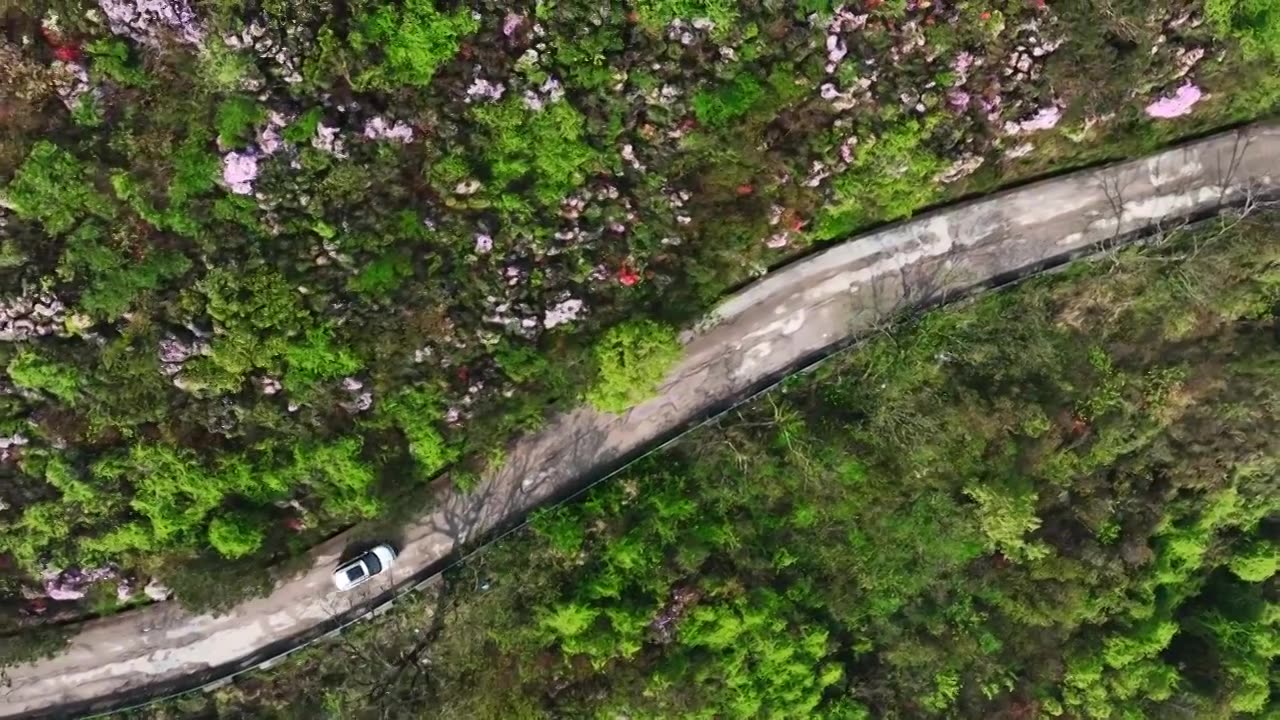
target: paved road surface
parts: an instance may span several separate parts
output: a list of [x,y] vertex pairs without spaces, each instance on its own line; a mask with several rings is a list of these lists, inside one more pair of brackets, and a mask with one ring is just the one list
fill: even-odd
[[777,271],[724,302],[704,329],[687,335],[687,356],[668,378],[658,397],[618,417],[579,408],[515,445],[505,468],[466,494],[442,492],[438,508],[405,529],[403,549],[393,577],[344,597],[330,592],[329,575],[347,538],[340,537],[313,550],[310,570],[281,582],[270,596],[246,602],[224,616],[193,615],[168,602],[86,624],[65,653],[53,659],[12,669],[10,691],[0,691],[0,717],[61,715],[101,709],[212,678],[262,659],[325,629],[337,614],[356,615],[379,596],[437,565],[467,541],[512,521],[550,498],[561,496],[683,427],[904,310],[954,297],[1096,248],[1132,233],[1190,216],[1213,213],[1225,202],[1240,202],[1248,188],[1276,189],[1280,184],[1280,125],[1260,125],[1193,143],[1137,161],[1060,177],[950,208],[852,240]]

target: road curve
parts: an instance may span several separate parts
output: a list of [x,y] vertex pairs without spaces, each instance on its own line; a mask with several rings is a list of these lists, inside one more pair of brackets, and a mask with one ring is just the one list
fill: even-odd
[[685,334],[686,354],[655,398],[618,417],[579,408],[513,445],[505,467],[465,494],[441,489],[436,508],[403,531],[403,550],[393,575],[345,597],[330,592],[329,574],[348,538],[339,536],[310,552],[310,569],[281,581],[269,596],[245,602],[224,615],[192,614],[169,602],[83,624],[63,655],[10,669],[10,688],[0,691],[0,718],[65,716],[105,710],[159,694],[196,686],[260,663],[364,613],[437,570],[467,542],[507,525],[542,503],[563,496],[698,421],[904,311],[941,302],[1008,281],[1185,218],[1210,215],[1253,194],[1280,191],[1280,124],[1260,124],[1201,140],[1138,160],[1058,177],[947,208],[848,241],[776,271],[724,301],[700,328]]

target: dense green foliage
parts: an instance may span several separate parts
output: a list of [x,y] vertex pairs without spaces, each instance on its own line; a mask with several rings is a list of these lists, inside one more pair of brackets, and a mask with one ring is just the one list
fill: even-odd
[[589,492],[581,501],[539,512],[528,529],[473,558],[418,600],[233,687],[147,711],[143,716],[418,718],[423,707],[443,718],[1031,718],[1132,719],[1273,717],[1280,708],[1280,578],[1276,577],[1280,513],[1280,363],[1276,308],[1280,308],[1280,214],[1217,221],[1157,244],[913,320],[783,386]]
[[851,231],[876,219],[897,219],[909,216],[916,209],[935,197],[936,189],[930,181],[944,166],[943,159],[933,155],[923,146],[928,129],[916,121],[910,120],[876,139],[858,154],[851,170],[834,180],[834,201],[822,210],[815,230],[819,236],[828,239],[843,237]]
[[1275,0],[1206,0],[1205,13],[1221,32],[1238,37],[1248,53],[1280,58],[1280,3]]
[[36,143],[6,189],[6,198],[11,207],[19,216],[38,220],[49,234],[60,234],[72,229],[83,214],[88,212],[110,218],[114,211],[105,198],[94,190],[87,169],[70,154],[46,140]]
[[375,49],[384,56],[381,63],[357,75],[354,80],[358,87],[372,88],[377,87],[424,86],[429,84],[437,69],[453,58],[457,51],[462,38],[476,31],[480,25],[465,6],[450,12],[442,12],[433,0],[406,0],[402,6],[384,5],[370,7],[355,23],[357,30],[349,40],[356,51]]
[[6,369],[9,377],[17,387],[46,392],[67,404],[76,401],[80,379],[77,371],[74,367],[47,360],[31,349],[25,349],[13,357]]
[[223,146],[234,147],[243,147],[250,140],[252,128],[266,118],[266,111],[250,97],[234,95],[222,101],[216,111],[214,123],[218,133],[218,140]]
[[254,518],[242,515],[217,516],[209,523],[209,541],[212,547],[223,556],[229,558],[238,558],[252,553],[260,547],[264,534]]
[[700,122],[716,128],[726,127],[733,121],[746,115],[754,104],[759,101],[765,91],[757,80],[748,75],[739,75],[722,88],[700,91],[693,101],[695,115]]
[[[496,2],[441,0],[32,0],[7,4],[0,44],[0,331],[0,439],[0,622],[109,608],[112,584],[137,589],[157,577],[190,602],[263,585],[271,567],[349,524],[420,511],[433,481],[464,487],[502,459],[505,442],[584,401],[617,413],[650,396],[677,357],[675,334],[729,290],[810,247],[949,199],[1064,168],[1127,155],[1276,110],[1275,2],[1251,0],[873,2],[686,0]],[[995,490],[973,480],[960,501],[983,510],[981,548],[1030,562],[1044,559],[1028,486]],[[81,604],[44,602],[51,576],[91,569],[110,574]],[[1156,119],[1145,108],[1189,83],[1204,91],[1184,118]],[[1086,412],[1111,413],[1126,388],[1117,385]],[[1241,564],[1247,575],[1267,566],[1262,554]]]
[[675,334],[671,329],[649,321],[630,321],[609,329],[595,346],[595,357],[599,367],[598,382],[587,392],[587,398],[595,407],[608,412],[621,412],[653,395],[659,383],[680,355],[681,349]]

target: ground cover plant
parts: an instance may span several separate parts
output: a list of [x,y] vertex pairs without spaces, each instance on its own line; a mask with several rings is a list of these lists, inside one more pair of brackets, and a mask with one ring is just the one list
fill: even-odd
[[1280,213],[1225,220],[958,307],[931,312],[777,389],[594,489],[579,502],[543,511],[523,530],[452,571],[436,589],[274,668],[209,695],[191,696],[129,717],[413,718],[823,718],[1272,718],[1280,709],[1276,662],[1280,655],[1280,352]]
[[261,570],[346,525],[405,507],[442,470],[471,478],[507,439],[560,408],[585,401],[616,412],[643,398],[675,356],[674,328],[699,314],[719,293],[793,254],[932,203],[1045,171],[1145,151],[1174,138],[1271,112],[1280,96],[1276,67],[1278,16],[1269,0],[863,2],[658,0],[640,2],[379,0],[36,0],[0,3],[0,368],[0,627],[88,610],[103,612],[170,592],[193,604],[227,603],[229,590],[259,591]]

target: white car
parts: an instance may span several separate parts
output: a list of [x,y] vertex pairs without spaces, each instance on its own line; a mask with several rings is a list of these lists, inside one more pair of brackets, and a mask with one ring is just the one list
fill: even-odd
[[338,567],[333,573],[332,577],[335,587],[340,591],[350,590],[366,582],[371,578],[388,570],[393,564],[397,556],[397,551],[388,544],[380,544]]

